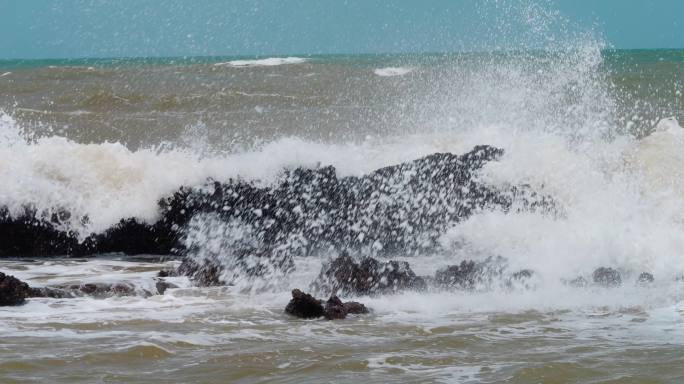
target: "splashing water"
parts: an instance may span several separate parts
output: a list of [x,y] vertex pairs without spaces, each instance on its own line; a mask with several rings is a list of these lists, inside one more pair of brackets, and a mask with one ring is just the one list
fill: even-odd
[[[207,111],[187,133],[210,132],[194,142],[157,128],[156,143],[136,148],[126,142],[88,141],[75,130],[63,129],[59,135],[37,135],[25,120],[26,112],[2,104],[9,113],[0,113],[0,202],[17,215],[27,203],[49,213],[63,208],[72,214],[61,225],[84,236],[104,231],[122,218],[135,217],[147,222],[159,220],[158,200],[173,194],[180,186],[196,186],[208,180],[238,179],[266,186],[277,184],[284,169],[333,165],[339,177],[364,175],[376,169],[439,152],[464,153],[483,143],[505,149],[504,156],[479,170],[477,181],[496,188],[525,185],[551,196],[561,209],[556,216],[544,212],[485,209],[450,227],[440,238],[441,249],[433,254],[391,256],[409,262],[417,275],[433,275],[437,269],[463,261],[502,255],[512,271],[527,268],[536,272],[531,286],[464,292],[435,291],[358,298],[375,311],[371,316],[333,325],[294,321],[280,314],[292,288],[307,288],[331,253],[294,258],[294,270],[286,273],[253,254],[237,255],[231,250],[253,246],[255,240],[249,223],[225,220],[213,214],[194,217],[185,230],[184,244],[196,262],[217,261],[224,266],[222,280],[235,283],[230,287],[197,289],[181,278],[167,295],[154,298],[75,299],[71,302],[36,299],[24,307],[0,312],[8,334],[49,364],[63,349],[40,354],[33,338],[63,338],[77,344],[85,368],[103,361],[124,377],[133,355],[160,361],[160,376],[183,373],[173,379],[212,380],[187,366],[188,361],[206,361],[202,368],[236,366],[234,380],[280,372],[305,381],[304,371],[343,381],[341,373],[367,374],[369,383],[396,373],[397,379],[475,382],[479,380],[527,382],[582,373],[595,381],[633,375],[634,367],[669,381],[658,365],[681,366],[681,314],[684,286],[677,279],[684,274],[684,174],[684,133],[670,104],[629,92],[637,86],[627,82],[603,40],[585,31],[576,32],[558,13],[531,2],[518,8],[505,1],[484,5],[506,8],[506,19],[485,26],[490,34],[510,39],[496,44],[510,50],[393,59],[375,58],[357,59],[311,58],[293,65],[187,65],[173,69],[204,80],[226,74],[256,84],[253,89],[225,90],[226,98],[206,107],[211,111],[238,104],[247,121],[278,123],[257,143],[225,148],[211,136],[224,128]],[[2,267],[33,284],[61,283],[69,279],[116,275],[121,268],[136,275],[135,262],[98,259],[82,264],[72,261],[2,262]],[[624,283],[621,288],[573,287],[565,283],[578,276],[588,276],[599,266],[610,266],[622,272]],[[115,350],[112,358],[87,348],[88,340],[97,337]],[[358,126],[337,117],[372,115],[378,126]],[[412,68],[410,74],[388,78],[374,74],[376,68]],[[580,360],[588,356],[620,364],[595,370]],[[648,286],[636,285],[637,274],[645,271],[653,274],[656,282]],[[644,346],[658,356],[650,362],[630,354]],[[671,73],[660,73],[659,82],[679,93]],[[149,286],[153,276],[148,270],[137,275],[136,285]],[[306,135],[311,131],[325,131],[330,140],[316,140]],[[169,78],[163,66],[139,69]],[[29,76],[19,68],[0,81]],[[242,274],[244,268],[262,268],[261,277]],[[340,141],[337,131],[362,132]],[[67,118],[94,118],[95,110]],[[61,323],[59,335],[45,329]],[[170,113],[186,114],[185,105]],[[117,105],[113,114],[128,114]],[[281,79],[295,79],[283,88]],[[673,58],[672,67],[684,65]]]

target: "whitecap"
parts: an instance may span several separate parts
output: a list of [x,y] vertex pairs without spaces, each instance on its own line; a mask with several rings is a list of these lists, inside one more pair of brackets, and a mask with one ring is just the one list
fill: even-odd
[[413,68],[405,67],[385,67],[383,68],[378,68],[374,70],[374,74],[382,77],[386,77],[401,76],[405,75],[413,71]]
[[263,66],[276,66],[290,64],[299,64],[304,63],[309,60],[305,58],[295,57],[286,57],[282,58],[274,57],[275,58],[270,58],[250,60],[236,60],[213,64],[216,66],[246,67]]

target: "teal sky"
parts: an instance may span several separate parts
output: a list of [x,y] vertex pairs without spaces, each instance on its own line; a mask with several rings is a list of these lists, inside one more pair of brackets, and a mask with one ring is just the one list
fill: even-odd
[[[303,54],[425,52],[508,49],[547,44],[560,38],[588,31],[614,48],[684,48],[683,0],[490,0],[217,0],[0,0],[0,58],[71,58],[94,57]],[[562,22],[557,15],[550,18],[520,11],[530,4],[541,4],[541,9],[557,13],[567,20]]]

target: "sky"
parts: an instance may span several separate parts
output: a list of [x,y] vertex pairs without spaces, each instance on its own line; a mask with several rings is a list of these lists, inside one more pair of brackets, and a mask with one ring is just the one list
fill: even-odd
[[0,59],[181,56],[261,56],[291,54],[334,54],[479,51],[498,49],[538,48],[584,34],[594,36],[613,48],[684,48],[684,0],[373,0],[0,0]]

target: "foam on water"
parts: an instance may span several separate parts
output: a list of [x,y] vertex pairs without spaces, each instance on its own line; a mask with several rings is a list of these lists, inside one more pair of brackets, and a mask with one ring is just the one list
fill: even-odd
[[[16,214],[28,203],[43,211],[64,208],[73,214],[63,225],[84,235],[105,230],[122,218],[135,217],[150,222],[157,220],[157,201],[183,185],[197,185],[209,178],[224,180],[237,177],[269,184],[285,168],[300,166],[335,165],[340,176],[357,175],[436,152],[462,153],[481,143],[498,146],[506,150],[502,160],[487,164],[480,175],[482,181],[497,186],[527,184],[555,198],[563,214],[554,217],[542,213],[483,211],[450,229],[441,241],[452,254],[442,265],[478,255],[502,255],[515,267],[536,269],[542,277],[541,284],[561,290],[560,279],[588,273],[600,265],[614,266],[630,273],[650,271],[659,279],[671,279],[684,272],[683,204],[684,186],[682,182],[684,131],[674,120],[664,120],[651,135],[640,140],[624,133],[625,129],[618,121],[615,99],[628,96],[616,94],[602,64],[602,40],[583,35],[548,46],[544,52],[530,51],[485,55],[473,66],[456,57],[448,74],[428,81],[424,99],[412,99],[429,118],[421,134],[374,137],[360,143],[320,143],[289,137],[235,152],[207,152],[203,146],[164,145],[132,151],[119,143],[81,144],[59,136],[30,137],[9,114],[0,114],[0,201]],[[208,219],[196,225],[189,239],[201,248],[221,247],[227,230]],[[299,57],[226,62],[230,66],[297,64],[307,60]],[[386,68],[381,72],[396,74],[409,68]],[[547,34],[545,27],[530,33]],[[527,12],[530,19],[544,16]]]
[[403,67],[385,67],[383,68],[378,68],[374,70],[374,74],[382,77],[386,77],[401,76],[405,75],[413,71],[413,68]]
[[271,58],[260,59],[250,60],[234,60],[222,63],[214,64],[217,66],[245,67],[264,66],[276,66],[290,64],[299,64],[304,63],[309,60],[305,58],[295,57],[286,57],[282,58],[276,57]]
[[[370,137],[362,142],[323,143],[288,137],[229,152],[210,151],[207,139],[132,150],[119,143],[81,143],[56,135],[38,137],[9,114],[0,112],[0,203],[17,215],[27,203],[42,211],[67,209],[73,216],[62,224],[83,234],[102,231],[126,216],[151,221],[157,220],[157,201],[183,185],[198,185],[210,177],[220,181],[238,177],[269,185],[286,168],[334,164],[340,176],[357,175],[436,152],[464,153],[476,145],[489,144],[506,150],[501,160],[487,163],[477,177],[493,187],[525,184],[552,197],[558,205],[558,213],[485,210],[450,228],[442,237],[443,252],[409,257],[398,253],[394,258],[407,261],[418,275],[432,275],[436,270],[465,260],[503,255],[512,270],[527,268],[536,271],[528,287],[497,285],[473,292],[433,290],[354,298],[372,308],[372,313],[336,322],[294,319],[282,313],[292,288],[308,289],[328,255],[294,258],[296,269],[290,274],[269,273],[263,280],[226,276],[234,286],[197,288],[184,278],[169,278],[178,287],[156,296],[63,299],[31,298],[24,306],[0,308],[3,347],[0,351],[0,376],[8,381],[25,379],[29,375],[67,382],[96,380],[115,381],[254,381],[284,375],[293,382],[353,381],[538,382],[550,379],[601,382],[620,380],[678,382],[682,365],[684,293],[684,224],[684,131],[676,119],[663,119],[645,138],[627,134],[630,122],[643,120],[632,110],[622,117],[616,101],[635,96],[618,93],[602,64],[603,40],[586,34],[561,36],[552,33],[557,16],[536,6],[517,8],[518,2],[496,1],[495,6],[509,9],[506,17],[528,24],[521,39],[542,43],[513,52],[454,59],[438,77],[426,79],[424,92],[412,92],[404,99],[423,114],[418,133]],[[0,269],[35,286],[127,281],[142,289],[153,290],[156,270],[178,265],[178,261],[151,263],[103,257],[86,260],[0,260]],[[192,220],[186,241],[197,259],[220,256],[229,267],[236,263],[224,249],[235,243],[250,243],[252,234],[239,222],[225,222],[208,215]],[[588,278],[598,266],[614,267],[623,274],[621,288],[573,287],[563,282],[581,275]],[[222,63],[235,67],[302,63],[302,57]],[[641,285],[635,282],[640,271],[654,273],[655,283]],[[492,34],[516,31],[517,27],[495,25]],[[408,110],[399,102],[397,114]]]

